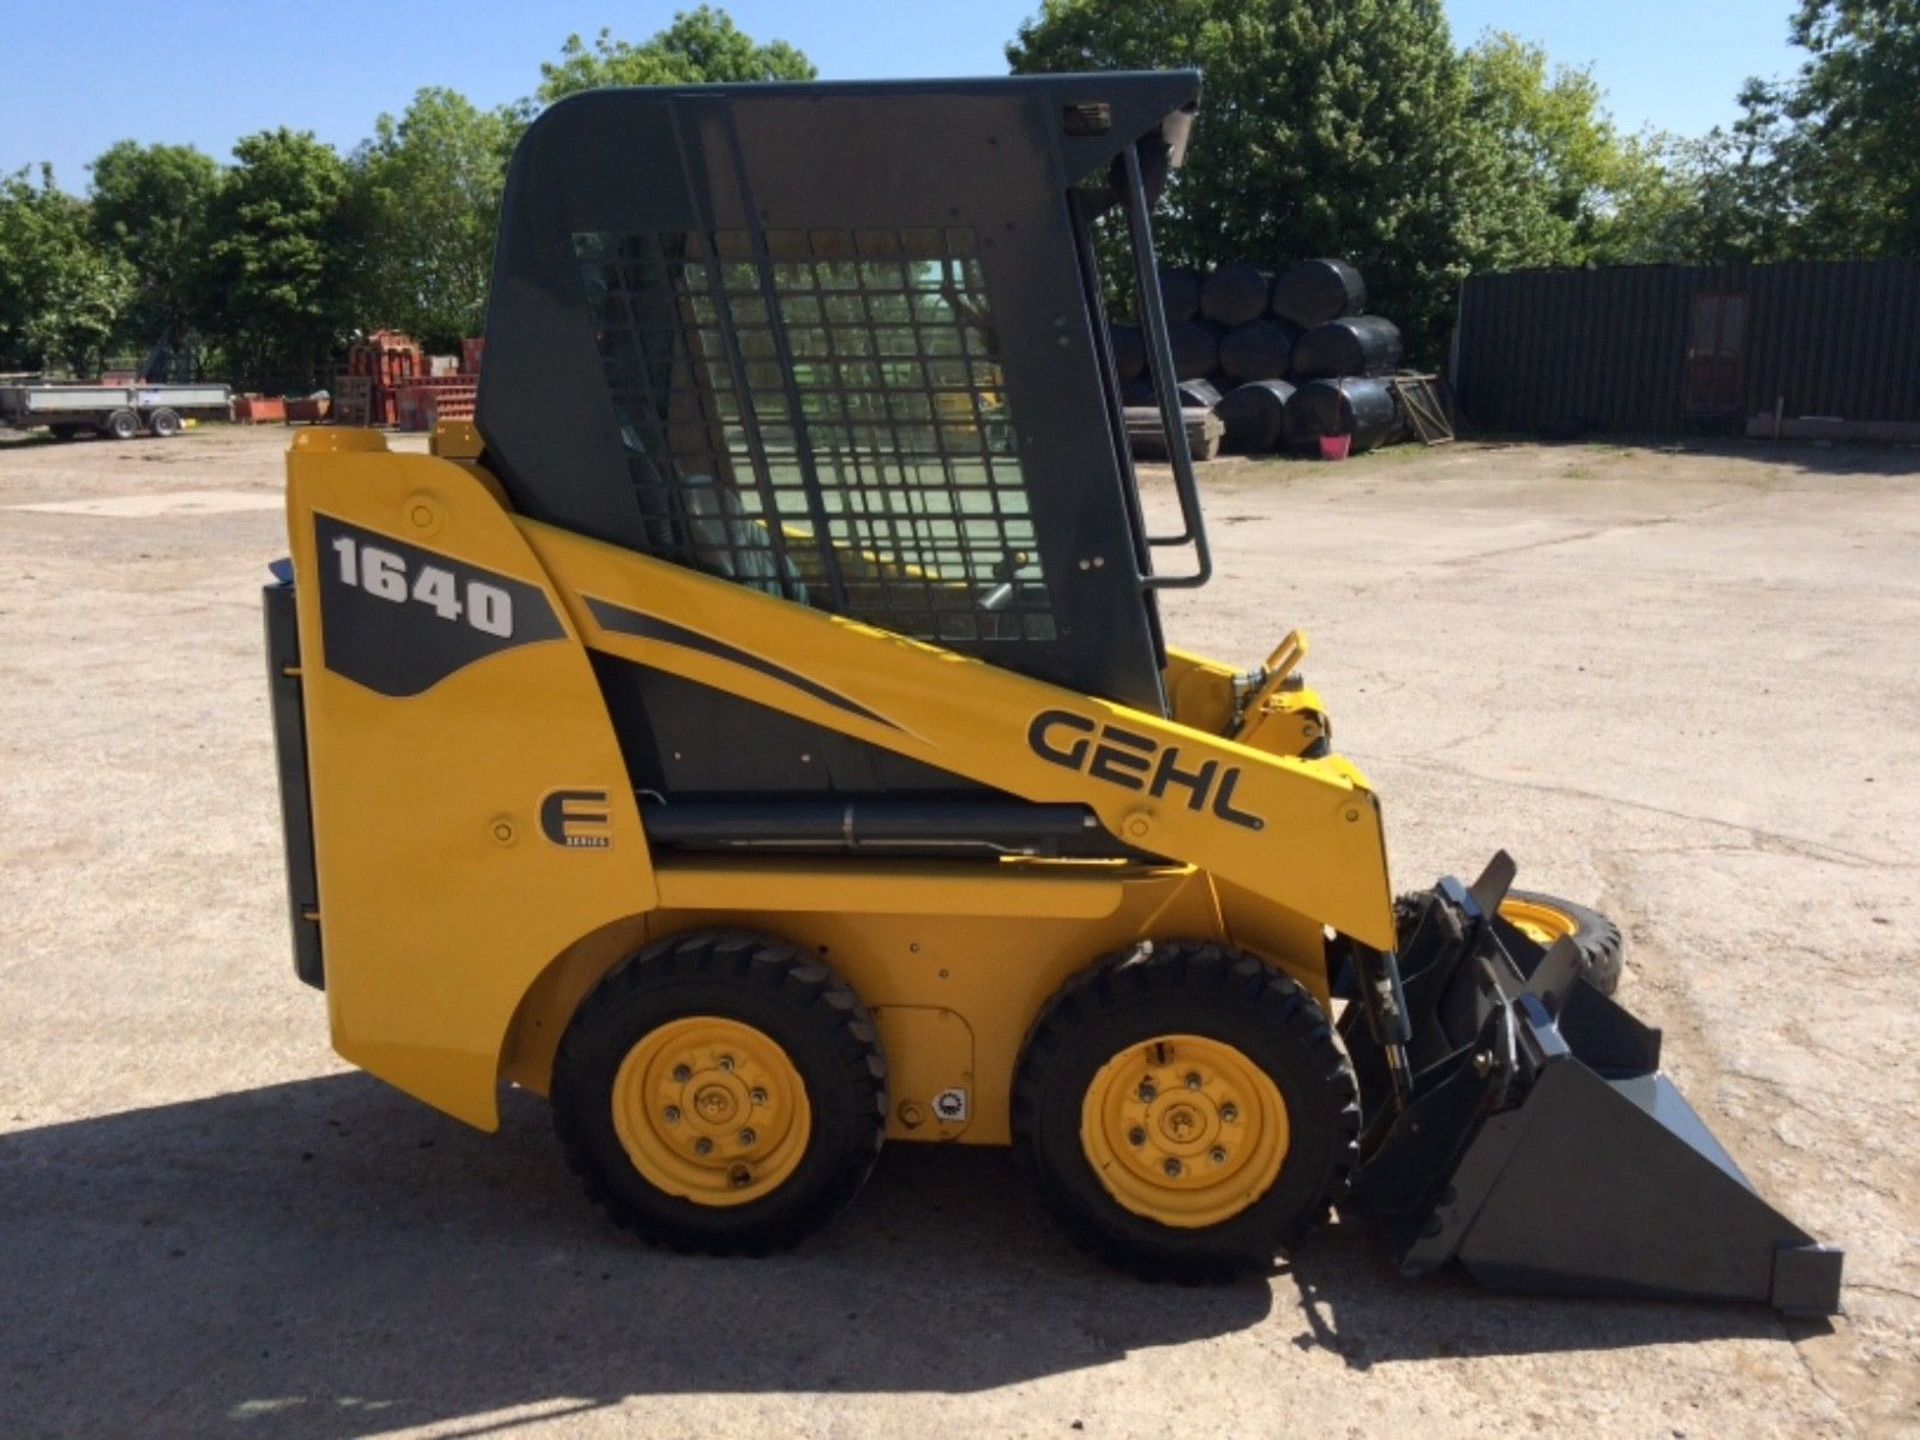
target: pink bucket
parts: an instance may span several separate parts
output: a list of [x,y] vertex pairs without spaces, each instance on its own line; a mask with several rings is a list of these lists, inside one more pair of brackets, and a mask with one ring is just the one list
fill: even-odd
[[1324,460],[1342,460],[1349,457],[1352,436],[1346,434],[1336,435],[1319,437],[1319,455]]

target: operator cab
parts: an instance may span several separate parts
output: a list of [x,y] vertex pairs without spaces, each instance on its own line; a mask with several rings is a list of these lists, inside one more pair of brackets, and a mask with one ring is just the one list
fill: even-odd
[[[1182,157],[1200,86],[1195,71],[892,84],[825,84],[605,90],[570,98],[543,114],[520,145],[507,182],[477,417],[491,467],[523,514],[1156,714],[1168,713],[1150,551],[1125,439],[1090,230],[1099,212],[1122,204],[1151,277],[1145,191]],[[1157,290],[1146,285],[1140,303],[1159,319]]]

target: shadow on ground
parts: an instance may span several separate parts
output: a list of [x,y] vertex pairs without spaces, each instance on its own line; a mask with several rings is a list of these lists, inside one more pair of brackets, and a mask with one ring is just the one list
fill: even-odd
[[1211,1290],[1144,1286],[1081,1260],[1051,1233],[1002,1152],[893,1147],[852,1211],[800,1252],[760,1261],[717,1261],[653,1252],[615,1231],[580,1197],[551,1137],[542,1102],[513,1093],[498,1137],[467,1130],[361,1075],[341,1075],[0,1135],[0,1384],[9,1435],[201,1433],[344,1436],[540,1405],[563,1415],[647,1394],[978,1390],[1113,1362],[1134,1351],[1246,1331],[1271,1320],[1275,1394],[1286,1388],[1286,1355],[1331,1349],[1351,1368],[1437,1357],[1601,1348],[1782,1332],[1759,1311],[1540,1301],[1488,1296],[1461,1279],[1401,1280],[1366,1231],[1336,1226],[1280,1277]]
[[1532,435],[1468,432],[1462,437],[1483,449],[1532,448],[1551,453],[1560,450],[1616,454],[1632,450],[1648,456],[1709,457],[1777,465],[1815,475],[1912,477],[1920,471],[1920,449],[1913,445],[1856,441],[1778,440],[1712,435],[1684,436],[1619,435],[1600,432]]

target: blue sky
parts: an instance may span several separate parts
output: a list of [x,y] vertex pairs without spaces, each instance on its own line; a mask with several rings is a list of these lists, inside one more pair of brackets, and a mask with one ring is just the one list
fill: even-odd
[[[367,134],[380,111],[399,111],[421,85],[448,85],[487,105],[526,96],[566,35],[610,26],[623,38],[642,39],[698,0],[607,0],[594,5],[506,0],[423,0],[355,5],[176,3],[135,6],[98,0],[39,1],[11,11],[0,50],[0,172],[49,159],[66,189],[84,189],[86,162],[121,137],[194,144],[224,160],[237,136],[281,124],[311,130],[345,150]],[[1455,35],[1462,44],[1491,27],[1543,42],[1558,61],[1592,65],[1617,119],[1629,130],[1648,125],[1693,135],[1733,117],[1735,92],[1749,74],[1786,74],[1796,63],[1785,39],[1789,0],[1447,0]],[[786,38],[807,52],[827,79],[1005,73],[1003,45],[1039,0],[735,0],[725,6],[756,39]]]

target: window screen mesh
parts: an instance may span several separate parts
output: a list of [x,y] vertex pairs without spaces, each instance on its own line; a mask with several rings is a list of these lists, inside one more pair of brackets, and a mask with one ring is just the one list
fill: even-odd
[[592,232],[572,237],[652,554],[779,595],[941,643],[1051,641],[1055,625],[1007,403],[990,308],[970,229],[769,232],[758,256],[747,232],[647,234]]

